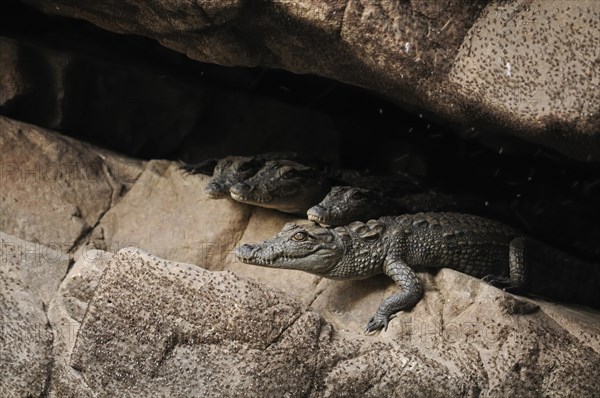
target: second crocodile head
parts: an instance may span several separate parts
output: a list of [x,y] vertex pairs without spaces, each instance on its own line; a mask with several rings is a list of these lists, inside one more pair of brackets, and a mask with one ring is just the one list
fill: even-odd
[[371,189],[347,186],[334,186],[320,203],[308,209],[307,214],[309,220],[313,221],[325,226],[336,226],[349,224],[355,221],[365,221],[385,215],[397,206],[392,199],[388,198],[381,192]]
[[308,166],[292,161],[282,160],[266,161],[262,169],[248,180],[233,185],[230,190],[231,197],[237,201],[262,207],[277,209],[285,213],[304,214],[306,210],[322,200],[329,190],[331,185],[328,177],[313,167]]

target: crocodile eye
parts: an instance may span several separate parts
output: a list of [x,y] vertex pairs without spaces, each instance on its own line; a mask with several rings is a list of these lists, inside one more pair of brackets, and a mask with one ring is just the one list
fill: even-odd
[[306,240],[307,236],[307,233],[305,232],[296,232],[292,237],[293,240],[298,241],[302,241]]
[[295,170],[292,169],[287,171],[282,175],[282,178],[286,179],[290,179],[294,178],[298,176],[298,172]]
[[357,191],[353,193],[352,192],[351,199],[356,200],[358,200],[366,198],[366,196],[363,192]]

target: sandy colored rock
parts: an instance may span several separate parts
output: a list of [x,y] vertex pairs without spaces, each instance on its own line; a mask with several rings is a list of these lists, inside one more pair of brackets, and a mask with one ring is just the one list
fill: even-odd
[[0,232],[0,348],[0,363],[2,367],[0,374],[0,396],[8,397],[42,396],[48,390],[53,361],[52,353],[53,335],[45,313],[45,307],[56,294],[59,284],[66,272],[68,264],[68,256],[38,244],[23,241],[15,237]]
[[[541,308],[527,299],[509,295],[468,276],[449,270],[442,270],[435,276],[421,275],[428,287],[425,297],[412,312],[402,314],[391,322],[389,331],[377,336],[365,336],[351,324],[332,327],[317,314],[282,292],[236,276],[230,272],[210,272],[193,265],[164,260],[134,248],[126,248],[114,256],[107,253],[91,252],[102,265],[81,261],[67,279],[91,266],[93,270],[105,269],[98,283],[78,332],[70,359],[59,374],[70,374],[71,379],[62,376],[53,386],[52,396],[141,396],[296,396],[322,397],[333,396],[447,397],[480,396],[562,396],[567,392],[580,396],[593,396],[599,392],[595,378],[600,366],[600,354],[575,335],[589,332],[592,323],[583,326],[572,317],[568,327],[556,321],[543,309],[551,304],[541,303]],[[600,314],[572,308],[577,312],[597,321]],[[76,285],[71,281],[64,284],[64,294]],[[72,292],[84,290],[78,285]]]
[[95,396],[78,371],[69,366],[69,362],[79,329],[84,315],[103,274],[113,257],[113,253],[97,250],[85,250],[64,278],[58,291],[49,305],[47,314],[54,336],[52,348],[53,361],[52,376],[48,390],[50,397],[76,397]]
[[136,178],[140,168],[138,160],[125,163],[116,156],[112,161],[112,167],[120,163],[122,169],[112,168],[104,160],[109,153],[105,151],[96,152],[94,148],[53,132],[0,116],[0,151],[3,155],[1,163],[0,204],[0,229],[29,241],[42,243],[58,251],[67,252],[94,227],[102,216],[122,195],[131,181],[121,182],[120,177]]
[[[113,394],[124,396],[241,396],[259,388],[262,394],[280,396],[287,390],[303,390],[309,384],[310,370],[315,364],[317,343],[321,330],[320,319],[315,313],[305,312],[293,301],[261,289],[256,283],[248,282],[226,273],[211,273],[193,265],[172,263],[132,249],[123,249],[102,278],[81,326],[71,360],[71,366],[79,370],[90,387],[106,396]],[[294,381],[285,377],[293,371],[296,376]]]
[[[486,8],[467,34],[454,62],[448,81],[457,84],[460,95],[466,98],[480,98],[480,103],[468,111],[480,116],[498,119],[499,126],[506,126],[522,137],[534,141],[542,142],[564,153],[579,153],[580,159],[597,161],[600,157],[597,137],[600,127],[600,70],[593,60],[597,58],[600,45],[600,3],[593,1],[522,1],[498,2]],[[580,145],[574,137],[594,144],[589,148]]]
[[[323,383],[326,372],[332,387],[339,383],[349,383],[345,388],[349,396],[363,395],[366,385],[376,383],[372,393],[383,393],[388,382],[397,383],[398,390],[435,392],[434,396],[457,396],[468,389],[459,375],[447,375],[447,368],[410,351],[360,337],[360,342],[339,340],[333,337],[331,327],[323,323],[319,316],[280,293],[276,293],[259,284],[241,279],[228,272],[209,272],[193,265],[169,262],[132,248],[120,251],[110,264],[102,278],[79,330],[70,365],[79,372],[90,388],[101,396],[182,396],[328,396]],[[375,382],[378,373],[387,373],[386,379]],[[397,361],[404,363],[404,367],[396,367]],[[429,386],[433,380],[440,381],[434,386]]]
[[115,253],[120,249],[129,246],[136,246],[170,259],[197,263],[208,268],[220,267],[227,253],[232,250],[240,239],[247,224],[252,210],[249,206],[242,205],[229,199],[211,200],[204,192],[204,187],[209,177],[201,175],[186,175],[177,162],[151,161],[133,187],[123,199],[105,214],[95,231],[93,236],[103,240],[106,250]]
[[141,5],[137,2],[48,0],[26,0],[31,4],[50,14],[84,19],[110,31],[147,36],[194,59],[226,65],[263,66],[281,68],[297,73],[312,73],[364,87],[394,99],[405,108],[427,110],[449,122],[473,127],[477,134],[496,133],[513,134],[582,160],[600,160],[600,109],[599,70],[594,64],[599,46],[600,3],[593,0],[562,1],[526,0],[471,2],[452,0],[441,2],[384,0],[379,2],[356,0],[265,1],[253,6],[241,1],[216,2],[208,0],[183,5],[164,0],[152,0]]
[[45,305],[49,304],[56,294],[59,286],[67,271],[69,263],[69,258],[66,254],[43,245],[22,240],[14,236],[6,234],[0,231],[0,255],[6,270],[13,272],[19,279],[30,291],[35,296]]

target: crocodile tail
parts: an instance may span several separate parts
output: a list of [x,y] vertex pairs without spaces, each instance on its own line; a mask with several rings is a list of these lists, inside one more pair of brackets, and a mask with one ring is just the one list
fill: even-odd
[[538,242],[530,242],[526,255],[528,267],[528,290],[534,294],[567,302],[571,302],[590,306],[600,310],[600,265],[588,262]]

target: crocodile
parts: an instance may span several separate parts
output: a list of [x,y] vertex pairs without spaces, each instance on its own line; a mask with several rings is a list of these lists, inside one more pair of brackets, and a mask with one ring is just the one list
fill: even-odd
[[457,213],[417,213],[360,222],[329,229],[309,221],[288,224],[274,237],[259,244],[246,244],[237,248],[235,253],[238,260],[245,263],[268,267],[300,270],[331,279],[362,279],[383,273],[393,279],[401,291],[384,300],[367,324],[366,333],[375,332],[388,327],[388,322],[401,310],[409,310],[419,302],[423,295],[423,287],[415,272],[431,268],[449,268],[484,280],[495,286],[517,294],[531,294],[600,308],[600,269],[598,265],[591,264],[545,245],[498,221],[473,215]]
[[302,161],[302,162],[313,165],[320,165],[321,163],[313,158],[292,152],[268,152],[250,156],[230,156],[220,159],[209,159],[196,164],[181,166],[185,171],[191,174],[200,174],[211,175],[212,177],[205,187],[205,191],[211,199],[220,199],[230,197],[230,188],[234,185],[249,179],[265,166],[266,162],[274,160],[281,160],[285,159]]
[[328,195],[332,195],[331,188],[337,184],[349,183],[365,192],[378,188],[385,187],[384,193],[390,191],[408,193],[422,191],[422,182],[412,176],[399,173],[392,176],[379,176],[365,175],[355,171],[343,170],[330,174],[313,166],[287,160],[269,161],[254,177],[231,187],[230,192],[233,199],[248,204],[276,209],[284,212],[305,215],[308,209],[314,206]]
[[276,209],[283,212],[297,214],[305,214],[309,207],[319,202],[329,191],[332,184],[331,177],[312,166],[289,160],[273,160],[266,162],[257,174],[244,181],[233,185],[230,189],[230,195],[236,201],[257,206]]
[[481,214],[484,206],[477,206],[476,200],[472,198],[465,198],[446,194],[432,190],[415,193],[402,190],[370,189],[357,186],[334,186],[323,200],[318,204],[307,210],[307,218],[324,226],[336,226],[345,225],[355,221],[366,221],[388,215],[399,215],[407,213],[430,212],[463,212]]
[[187,172],[193,174],[198,174],[213,175],[205,187],[205,193],[212,199],[221,199],[229,197],[229,190],[232,185],[245,180],[256,174],[264,165],[266,161],[256,156],[228,156],[219,160],[212,159],[191,165],[184,165],[182,168]]

